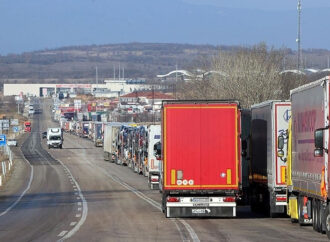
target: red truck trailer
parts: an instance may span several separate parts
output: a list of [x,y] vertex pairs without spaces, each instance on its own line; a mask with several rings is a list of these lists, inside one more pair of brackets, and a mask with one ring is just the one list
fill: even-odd
[[164,101],[162,108],[162,158],[163,162],[162,169],[162,209],[167,217],[201,217],[205,216],[220,217],[236,217],[236,201],[241,195],[241,121],[240,103],[236,101]]

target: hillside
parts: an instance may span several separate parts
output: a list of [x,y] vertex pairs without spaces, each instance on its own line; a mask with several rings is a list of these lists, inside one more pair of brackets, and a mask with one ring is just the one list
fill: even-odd
[[[24,53],[19,55],[13,54],[5,56],[0,56],[0,81],[5,82],[18,83],[27,81],[68,82],[72,81],[89,82],[95,78],[95,68],[97,65],[99,79],[110,78],[114,77],[114,65],[116,68],[116,77],[118,77],[118,68],[119,64],[125,68],[124,75],[130,78],[144,78],[151,79],[155,78],[157,74],[164,74],[175,69],[176,63],[179,69],[189,69],[193,67],[201,66],[200,61],[204,60],[213,55],[217,54],[218,50],[232,51],[238,48],[234,46],[218,46],[206,45],[139,43],[130,43],[128,44],[120,44],[64,47],[62,48]],[[326,50],[306,50],[304,52],[306,67],[323,68],[327,67],[327,57],[330,56],[330,52]],[[288,68],[290,63],[295,59],[295,52],[289,49],[286,50],[287,55],[286,68]]]

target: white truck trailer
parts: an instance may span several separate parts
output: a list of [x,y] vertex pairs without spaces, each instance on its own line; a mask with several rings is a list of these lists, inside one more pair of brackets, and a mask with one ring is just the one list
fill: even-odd
[[161,156],[157,155],[155,152],[157,144],[158,143],[160,142],[161,138],[161,125],[159,124],[157,125],[149,125],[148,128],[148,162],[147,167],[148,183],[150,188],[153,189],[159,189],[160,173],[160,164]]
[[[287,169],[286,159],[277,155],[277,142],[278,136],[285,134],[288,128],[289,122],[291,115],[291,107],[290,102],[274,101],[267,101],[262,103],[251,106],[251,159],[250,190],[251,206],[252,210],[262,212],[271,216],[277,213],[284,213],[287,204],[286,195],[286,167]],[[286,152],[287,143],[285,144],[284,151]]]
[[109,123],[104,126],[104,142],[103,146],[104,154],[104,160],[117,163],[118,162],[116,162],[118,158],[117,149],[116,145],[117,145],[116,141],[118,137],[119,131],[120,133],[120,128],[122,125],[122,123]]

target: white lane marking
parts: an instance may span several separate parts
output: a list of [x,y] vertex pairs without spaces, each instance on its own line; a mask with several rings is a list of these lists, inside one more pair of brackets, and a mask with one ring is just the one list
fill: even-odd
[[71,221],[70,226],[74,226],[78,223],[76,222],[72,222]]
[[173,218],[169,219],[174,223],[176,227],[179,232],[180,236],[181,237],[184,242],[185,240],[184,239],[185,237],[183,233],[182,232],[182,231],[177,222],[176,219],[171,219]]
[[76,187],[75,189],[74,187],[74,191],[77,191]]
[[184,220],[182,219],[177,219],[185,226],[193,240],[194,241],[200,241],[197,235],[194,231],[192,227]]
[[83,209],[80,207],[78,207],[77,210],[80,211]]
[[[84,223],[87,217],[88,211],[87,201],[85,199],[78,183],[73,176],[71,172],[68,168],[61,160],[57,159],[54,160],[56,160],[68,171],[71,177],[72,177],[75,184],[76,185],[72,185],[78,189],[79,197],[76,198],[82,200],[83,208],[82,214],[81,218],[74,228],[71,230],[63,237],[59,240],[57,241],[62,241],[71,237],[77,232]],[[53,156],[49,153],[49,154],[51,157]]]
[[[161,204],[155,201],[136,189],[137,188],[132,187],[126,183],[120,180],[119,178],[112,175],[107,172],[106,171],[99,168],[100,171],[104,174],[109,177],[114,181],[120,184],[132,192],[136,195],[150,204],[159,210],[162,211]],[[190,225],[185,221],[181,219],[174,219],[180,222],[184,225],[190,236],[194,242],[200,242],[200,241],[198,236]],[[181,230],[177,224],[176,225],[179,231],[181,238],[183,238],[183,234],[181,231]],[[88,163],[90,163],[89,160]]]
[[[0,212],[0,217],[6,214],[7,213],[19,203],[22,198],[30,188],[31,186],[34,174],[34,169],[33,167],[28,160],[27,160],[22,151],[21,148],[20,149],[22,156],[30,167],[31,169],[30,176],[28,184],[26,188],[21,194],[15,202],[11,205],[4,211],[1,214]],[[25,140],[24,144],[26,142]]]
[[73,194],[78,195],[78,192],[76,192]]
[[74,235],[80,228],[84,223],[87,217],[88,211],[88,207],[87,202],[85,199],[78,183],[74,177],[71,172],[61,160],[58,160],[61,164],[63,166],[66,168],[72,177],[75,184],[73,187],[75,187],[78,189],[79,197],[82,201],[82,206],[83,206],[82,210],[82,214],[80,219],[78,223],[74,226],[74,228],[67,233],[61,240],[65,240],[68,239]]
[[78,200],[82,199],[80,197],[76,197],[77,201]]
[[80,206],[83,204],[80,202],[77,203],[79,207]]
[[59,235],[58,233],[58,237],[61,237],[65,235],[68,231],[62,231]]
[[81,214],[76,214],[77,219],[79,217],[81,217]]

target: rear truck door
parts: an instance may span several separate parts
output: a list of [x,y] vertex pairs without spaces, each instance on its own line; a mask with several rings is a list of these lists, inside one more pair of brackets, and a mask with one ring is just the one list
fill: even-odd
[[214,103],[210,104],[164,104],[163,124],[164,158],[163,164],[165,173],[164,180],[164,185],[165,189],[238,189],[239,183],[239,165],[240,159],[239,152],[240,148],[239,139],[240,131],[239,122],[240,124],[237,104]]
[[[275,173],[276,175],[275,180],[275,184],[273,185],[280,187],[285,187],[286,185],[286,174],[287,164],[286,160],[282,158],[277,156],[277,140],[278,136],[282,135],[286,138],[288,128],[289,126],[289,121],[291,118],[291,107],[290,103],[275,103],[274,106],[275,111],[274,120],[274,126],[275,130],[273,144],[275,144],[273,153],[274,157],[275,165]],[[288,144],[286,139],[283,150],[284,152],[284,157],[287,157],[287,146]]]
[[201,114],[200,105],[198,104],[191,105],[187,104],[165,104],[164,109],[163,131],[164,137],[164,159],[163,163],[164,167],[164,187],[167,189],[196,189],[200,188],[200,158],[201,154],[200,150],[201,142],[200,134],[201,122],[200,118]]
[[236,104],[210,104],[208,105],[201,105],[201,121],[200,136],[201,140],[200,145],[200,184],[202,189],[234,189],[238,188],[239,178],[239,167],[240,153],[239,155],[240,146],[239,138],[240,132],[240,117],[238,112],[238,108]]

